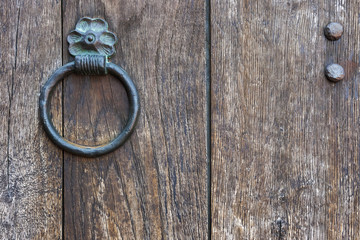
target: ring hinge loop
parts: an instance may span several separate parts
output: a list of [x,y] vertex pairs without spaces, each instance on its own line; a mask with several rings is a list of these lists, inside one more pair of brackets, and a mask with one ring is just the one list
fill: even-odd
[[111,63],[107,63],[107,68],[110,74],[118,79],[124,86],[129,99],[129,116],[126,124],[121,132],[117,137],[106,144],[92,147],[76,144],[64,139],[55,128],[51,120],[49,110],[50,98],[57,83],[66,77],[75,72],[75,62],[70,62],[57,69],[44,85],[41,90],[39,101],[40,114],[40,118],[48,135],[53,142],[63,149],[74,154],[87,157],[97,157],[115,150],[125,142],[131,134],[135,127],[139,113],[140,106],[139,103],[139,96],[135,86],[128,74],[121,67]]
[[106,56],[96,55],[80,55],[75,57],[75,71],[83,75],[105,75],[107,74],[106,63]]

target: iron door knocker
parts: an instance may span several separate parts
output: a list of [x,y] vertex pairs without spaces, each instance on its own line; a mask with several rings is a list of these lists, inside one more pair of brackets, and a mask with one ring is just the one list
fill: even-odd
[[[119,66],[108,61],[109,57],[115,53],[114,45],[117,40],[116,35],[108,30],[108,23],[102,19],[84,17],[77,22],[75,30],[71,31],[67,38],[69,45],[69,51],[71,55],[75,56],[75,61],[68,63],[57,69],[44,85],[41,90],[40,97],[40,118],[47,134],[52,141],[61,148],[68,152],[87,157],[96,157],[111,152],[123,144],[132,132],[137,120],[139,112],[139,97],[135,86],[127,73]],[[73,73],[79,73],[85,75],[105,75],[109,73],[119,79],[124,86],[129,99],[129,118],[123,130],[117,137],[107,144],[92,147],[75,144],[65,139],[58,133],[48,115],[49,109],[48,99],[50,98],[54,88],[59,81]]]

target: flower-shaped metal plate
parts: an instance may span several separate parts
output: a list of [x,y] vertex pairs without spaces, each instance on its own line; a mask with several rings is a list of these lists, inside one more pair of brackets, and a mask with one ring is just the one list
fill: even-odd
[[116,35],[108,30],[108,26],[107,22],[102,19],[85,17],[80,19],[76,25],[75,30],[71,31],[68,36],[67,40],[69,44],[69,50],[70,54],[74,56],[87,55],[100,55],[104,56],[109,57],[115,53],[114,45],[117,41]]

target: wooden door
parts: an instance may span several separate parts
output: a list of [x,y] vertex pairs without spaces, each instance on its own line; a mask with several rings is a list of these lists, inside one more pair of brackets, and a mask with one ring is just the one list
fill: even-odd
[[[360,103],[358,98],[359,86],[359,1],[277,1],[220,1],[211,1],[211,74],[211,136],[212,150],[211,199],[212,239],[359,239],[359,182],[360,178],[359,145],[360,141],[359,116]],[[330,63],[339,63],[345,68],[346,78],[335,85],[324,78],[324,67]],[[331,43],[324,36],[324,27],[331,21],[342,23],[345,32],[340,40]]]
[[[209,0],[203,1],[182,1],[148,0],[144,1],[82,0],[17,1],[3,0],[0,4],[0,56],[1,62],[0,101],[0,239],[360,239],[359,192],[360,177],[359,126],[359,25],[360,3],[354,0],[288,1]],[[39,122],[38,101],[40,88],[55,70],[73,59],[68,53],[66,37],[80,18],[86,16],[104,18],[119,38],[112,62],[122,66],[134,81],[140,96],[141,111],[135,131],[124,145],[112,153],[96,158],[79,157],[61,150],[50,141]],[[94,145],[108,142],[118,134],[126,122],[129,104],[124,88],[115,77],[86,77],[73,74],[62,81],[57,87],[51,103],[52,121],[59,132],[67,139],[81,144]],[[346,74],[345,80],[335,84],[325,80],[324,67],[330,63],[338,63],[344,67]],[[341,40],[331,42],[324,37],[323,29],[331,21],[340,22],[345,29]]]

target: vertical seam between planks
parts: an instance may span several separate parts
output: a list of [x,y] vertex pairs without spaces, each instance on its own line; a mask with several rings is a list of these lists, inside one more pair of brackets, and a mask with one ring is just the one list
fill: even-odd
[[[62,150],[62,176],[61,174],[62,180],[62,231],[61,235],[62,240],[66,239],[65,238],[65,232],[64,234],[65,226],[65,186],[64,175],[65,165],[64,150]],[[63,1],[65,0],[61,0],[60,6],[61,16],[61,62],[63,66],[64,64],[64,39],[63,18]],[[62,87],[61,93],[61,97],[62,117],[62,137],[64,137],[64,126],[65,128],[64,121],[64,78],[61,83]]]
[[211,240],[212,228],[211,204],[211,199],[212,201],[211,194],[211,157],[211,22],[210,24],[211,16],[211,0],[206,0],[205,5],[205,14],[206,12],[205,21],[206,47],[205,46],[206,55],[206,114],[207,118],[206,123],[206,144],[207,166],[207,197],[208,205],[207,203],[208,217],[208,239]]

